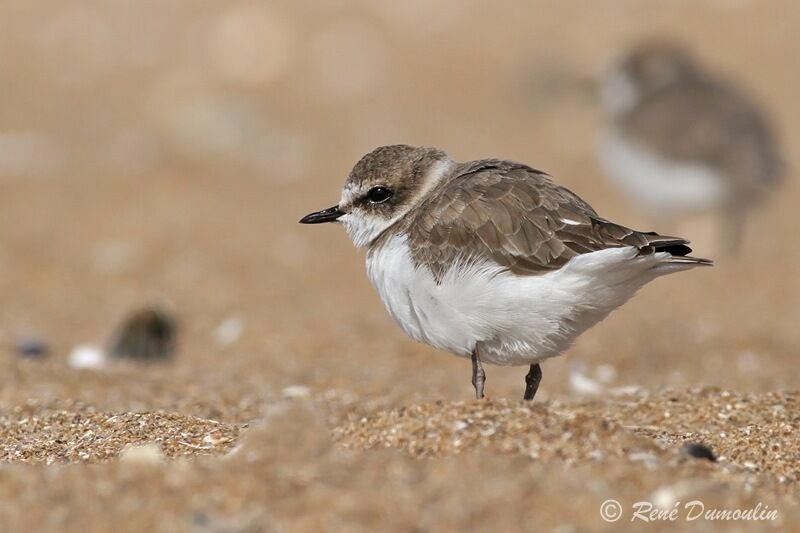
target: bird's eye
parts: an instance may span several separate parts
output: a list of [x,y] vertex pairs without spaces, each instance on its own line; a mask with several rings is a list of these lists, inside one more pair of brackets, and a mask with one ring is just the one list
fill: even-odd
[[384,202],[390,198],[393,194],[392,190],[382,187],[374,187],[367,192],[367,197],[370,202],[375,204]]

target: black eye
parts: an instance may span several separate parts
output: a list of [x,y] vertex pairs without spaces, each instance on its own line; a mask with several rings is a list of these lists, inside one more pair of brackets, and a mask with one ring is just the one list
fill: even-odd
[[368,200],[373,203],[381,203],[389,199],[393,195],[392,191],[386,188],[382,187],[374,187],[368,191],[367,196]]

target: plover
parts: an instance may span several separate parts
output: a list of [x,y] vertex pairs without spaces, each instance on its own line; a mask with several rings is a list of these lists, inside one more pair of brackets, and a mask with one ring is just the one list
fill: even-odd
[[686,239],[633,230],[601,218],[591,206],[569,190],[555,184],[549,175],[524,164],[491,158],[459,164],[437,148],[395,145],[377,148],[357,162],[347,178],[338,205],[302,217],[301,224],[340,222],[356,246],[366,249],[367,274],[392,317],[411,338],[472,360],[472,380],[477,398],[483,398],[485,375],[482,362],[500,365],[529,365],[524,399],[533,399],[542,377],[540,362],[563,352],[582,333],[629,299],[641,286],[662,275],[712,263],[692,256]]
[[671,41],[651,40],[635,46],[611,68],[601,86],[600,97],[609,119],[599,150],[600,160],[606,174],[655,219],[669,221],[695,214],[714,213],[720,221],[720,248],[732,253],[739,248],[746,214],[782,176],[783,166],[778,147],[766,117],[753,100],[744,95],[738,88],[704,69],[688,50]]

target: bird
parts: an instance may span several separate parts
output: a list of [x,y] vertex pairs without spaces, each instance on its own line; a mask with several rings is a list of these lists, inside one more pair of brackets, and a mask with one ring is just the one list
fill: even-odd
[[366,250],[366,273],[391,317],[410,338],[472,360],[472,382],[477,400],[483,398],[486,376],[482,364],[529,366],[523,399],[533,400],[542,378],[541,362],[564,352],[577,337],[632,297],[640,287],[662,275],[711,264],[710,260],[690,256],[689,240],[634,230],[602,218],[590,205],[568,189],[556,184],[550,175],[525,164],[499,159],[484,159],[460,163],[438,148],[401,145],[380,146],[360,159],[347,176],[337,205],[303,216],[300,224],[340,223],[356,247]]
[[690,50],[680,43],[665,38],[648,38],[634,45],[614,62],[601,81],[599,95],[606,118],[598,153],[605,174],[654,220],[673,224],[688,217],[709,214],[718,221],[717,246],[728,255],[735,255],[741,246],[747,214],[764,200],[768,192],[781,182],[785,171],[780,147],[767,115],[753,99],[732,82],[713,72],[699,61]]

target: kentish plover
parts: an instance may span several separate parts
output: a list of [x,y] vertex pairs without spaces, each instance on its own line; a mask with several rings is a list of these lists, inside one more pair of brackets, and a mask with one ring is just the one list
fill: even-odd
[[378,148],[362,158],[350,172],[337,205],[305,216],[300,223],[311,224],[336,221],[342,224],[357,247],[366,248],[367,274],[393,319],[411,338],[473,360],[473,384],[478,398],[483,397],[485,375],[481,362],[503,365],[530,365],[524,398],[533,399],[541,378],[540,361],[561,354],[580,335],[630,298],[641,286],[664,274],[712,263],[708,260],[688,256],[691,250],[686,239],[636,231],[601,218],[589,204],[567,189],[556,185],[547,174],[523,164],[491,158],[459,164],[437,148],[397,145]]
[[621,186],[622,190],[654,218],[672,221],[684,216],[706,213],[718,213],[720,222],[720,248],[732,253],[736,251],[740,243],[745,215],[781,177],[783,167],[776,141],[765,116],[755,103],[732,84],[706,71],[686,49],[670,41],[648,41],[634,47],[611,68],[601,85],[600,97],[609,119],[599,150],[601,163],[607,175]]

